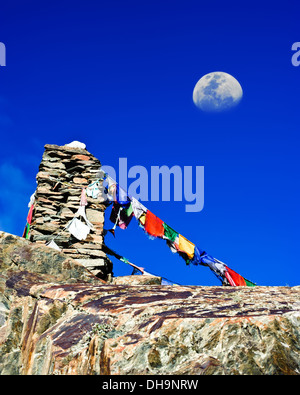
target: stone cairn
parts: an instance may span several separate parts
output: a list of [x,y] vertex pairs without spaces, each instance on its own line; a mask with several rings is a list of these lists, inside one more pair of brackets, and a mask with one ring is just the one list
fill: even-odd
[[[63,146],[51,145],[45,145],[45,151],[36,177],[37,183],[32,221],[30,226],[29,239],[33,242],[41,244],[47,244],[54,238],[55,243],[65,254],[81,263],[96,276],[106,281],[110,280],[112,273],[112,263],[108,258],[103,250],[104,242],[104,215],[107,204],[101,193],[97,198],[87,196],[87,203],[85,207],[86,217],[93,227],[85,240],[78,240],[66,229],[66,225],[73,219],[80,205],[82,189],[86,187],[101,177],[101,162],[84,148],[78,148],[72,144]],[[103,187],[101,178],[98,186]],[[79,146],[86,147],[81,142]]]

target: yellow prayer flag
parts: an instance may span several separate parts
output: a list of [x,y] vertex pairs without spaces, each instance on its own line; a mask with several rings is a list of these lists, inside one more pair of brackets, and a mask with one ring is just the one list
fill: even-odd
[[190,259],[192,259],[194,257],[194,253],[195,245],[188,240],[183,236],[180,233],[179,235],[179,250],[185,252],[189,258]]
[[145,225],[146,217],[146,213],[143,213],[139,218],[140,223],[144,226]]

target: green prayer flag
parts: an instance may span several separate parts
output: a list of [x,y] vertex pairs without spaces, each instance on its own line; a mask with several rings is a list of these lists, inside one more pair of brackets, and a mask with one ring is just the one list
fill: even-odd
[[130,206],[126,209],[125,210],[127,216],[130,217],[130,216],[133,212],[133,209],[131,203]]
[[256,284],[244,278],[245,282],[246,282],[246,286],[251,286],[252,287],[256,286]]
[[26,229],[25,239],[29,239],[29,236],[30,224],[27,224]]
[[164,230],[164,234],[165,238],[166,238],[171,241],[174,242],[176,238],[178,235],[179,234],[175,231],[165,223],[163,223]]

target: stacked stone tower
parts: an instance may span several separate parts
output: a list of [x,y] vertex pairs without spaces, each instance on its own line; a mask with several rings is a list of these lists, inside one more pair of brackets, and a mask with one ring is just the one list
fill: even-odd
[[[88,196],[82,191],[93,183],[101,190],[102,185],[101,174],[101,162],[85,149],[85,145],[77,142],[63,146],[51,145],[46,145],[39,171],[36,177],[37,183],[29,235],[30,240],[37,243],[53,245],[60,248],[63,253],[77,260],[98,277],[108,281],[112,273],[112,264],[103,251],[104,239],[104,214],[107,204],[101,193]],[[87,220],[92,226],[86,238],[81,240],[72,235],[67,227],[78,211],[82,198],[82,192],[85,196],[85,203],[84,210]]]

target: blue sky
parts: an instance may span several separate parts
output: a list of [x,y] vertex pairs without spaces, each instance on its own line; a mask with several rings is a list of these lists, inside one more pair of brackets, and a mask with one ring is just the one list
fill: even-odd
[[[0,25],[0,41],[6,45],[6,67],[0,67],[0,125],[2,145],[0,164],[1,195],[0,200],[0,229],[21,236],[25,224],[29,198],[36,186],[35,177],[46,143],[62,145],[77,140],[84,142],[89,150],[103,163],[117,168],[119,157],[127,157],[129,166],[141,165],[149,169],[154,165],[205,166],[204,209],[198,213],[185,213],[185,202],[147,202],[146,206],[164,221],[197,245],[258,285],[299,285],[299,112],[300,68],[291,65],[292,44],[300,39],[298,18],[300,6],[296,1],[275,2],[267,1],[168,1],[87,1],[35,2],[7,2],[1,6]],[[149,240],[133,219],[126,232],[118,228],[115,239],[107,235],[106,243],[136,264],[181,284],[202,285],[220,285],[217,279],[206,267],[187,267],[180,257],[173,255],[162,240]],[[204,75],[213,71],[224,71],[234,76],[241,84],[244,94],[242,101],[234,110],[225,113],[211,114],[202,112],[193,105],[192,94],[196,82]],[[130,274],[132,269],[116,260],[113,268],[116,275]]]

